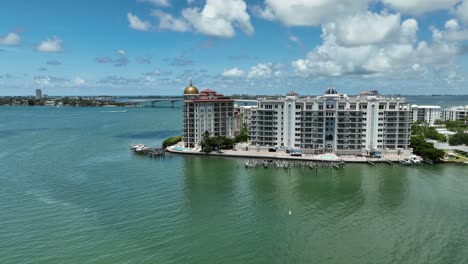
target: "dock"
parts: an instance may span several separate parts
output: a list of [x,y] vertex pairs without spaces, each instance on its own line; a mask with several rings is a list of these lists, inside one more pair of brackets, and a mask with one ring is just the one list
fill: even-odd
[[152,158],[165,157],[166,150],[164,148],[150,147],[143,144],[134,144],[130,146],[130,149],[134,151],[135,154],[143,155],[147,155],[147,156]]
[[296,168],[308,168],[312,169],[323,168],[334,168],[339,169],[344,168],[345,163],[341,161],[320,162],[308,161],[281,160],[275,160],[271,159],[267,160],[253,159],[245,160],[245,167],[248,168],[262,167],[267,168],[271,167],[278,168],[284,168],[286,169],[295,167]]

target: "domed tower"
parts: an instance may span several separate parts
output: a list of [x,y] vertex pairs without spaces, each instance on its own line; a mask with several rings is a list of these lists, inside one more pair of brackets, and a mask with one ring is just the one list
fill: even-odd
[[329,86],[325,92],[324,94],[327,95],[334,95],[338,94],[337,90],[332,86]]
[[193,99],[199,95],[199,91],[194,85],[193,87],[192,81],[190,81],[190,85],[185,88],[184,91],[184,95],[183,93],[184,99]]

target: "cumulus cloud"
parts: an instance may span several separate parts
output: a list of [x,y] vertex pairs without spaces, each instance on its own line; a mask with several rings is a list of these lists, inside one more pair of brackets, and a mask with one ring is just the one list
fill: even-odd
[[129,22],[129,27],[136,30],[143,31],[149,31],[151,28],[151,24],[147,21],[143,21],[137,16],[130,13],[128,13],[127,16],[127,18]]
[[51,86],[60,85],[64,86],[65,85],[69,85],[69,81],[67,79],[60,77],[49,76],[43,75],[38,75],[33,77],[33,80],[36,85],[43,86]]
[[166,7],[170,6],[170,4],[168,0],[137,0],[140,2],[147,2],[152,4],[156,6],[159,6]]
[[411,1],[405,0],[382,0],[383,3],[399,11],[406,13],[418,15],[429,12],[439,10],[448,10],[452,8],[460,0],[409,0]]
[[277,20],[288,26],[316,26],[331,19],[367,10],[368,4],[371,0],[329,0],[325,1],[321,0],[264,0],[264,7],[255,6],[251,9],[255,15],[268,20]]
[[280,68],[283,66],[279,64],[267,63],[261,63],[251,67],[251,68],[247,74],[247,78],[260,78],[260,79],[264,78],[277,77],[281,76],[282,72],[281,73]]
[[460,5],[458,5],[456,9],[456,13],[461,20],[467,25],[468,25],[468,0],[464,0]]
[[151,14],[159,19],[159,27],[160,29],[164,29],[181,32],[184,32],[189,30],[189,26],[186,21],[182,19],[176,18],[172,15],[161,10],[152,10]]
[[57,37],[53,36],[55,37],[47,39],[40,43],[36,46],[36,51],[40,52],[51,53],[58,53],[63,51],[63,46],[62,48],[63,42],[63,41]]
[[[404,26],[410,26],[415,24],[408,24],[402,25],[400,22],[400,14],[380,14],[367,12],[365,13],[361,13],[350,16],[337,19],[333,22],[327,23],[323,25],[323,31],[325,35],[332,35],[336,37],[336,40],[339,44],[347,46],[358,46],[388,42],[392,42],[401,36],[401,31],[405,30],[409,31],[409,29],[403,29]],[[414,34],[417,32],[408,32]],[[416,24],[416,31],[417,29],[417,22]]]
[[86,82],[85,80],[79,77],[76,77],[74,80],[74,85],[77,86],[83,86]]
[[250,17],[247,11],[247,4],[242,0],[207,0],[206,4],[202,10],[198,8],[187,8],[182,11],[182,15],[187,21],[191,23],[195,30],[203,34],[221,37],[233,37],[235,33],[234,27],[238,27],[247,34],[250,35],[254,32],[254,30],[250,22]]
[[446,20],[445,27],[444,25],[445,30],[440,30],[436,28],[432,28],[432,33],[434,41],[440,42],[449,41],[453,41],[455,42],[468,40],[468,31],[464,29],[463,30],[456,19],[451,19],[447,21]]
[[[435,67],[439,69],[451,69],[455,65],[455,61],[461,51],[459,40],[463,39],[464,32],[460,30],[455,21],[447,21],[445,30],[433,29],[433,40],[431,45],[424,41],[417,41],[416,33],[418,29],[417,21],[411,18],[400,23],[397,15],[398,26],[392,19],[392,26],[386,31],[392,33],[366,37],[368,32],[361,34],[363,39],[359,40],[352,35],[357,30],[350,28],[354,24],[344,21],[349,24],[342,26],[349,31],[343,34],[340,30],[331,30],[327,24],[322,27],[323,32],[322,37],[323,43],[307,54],[307,58],[294,61],[292,65],[299,75],[326,76],[342,76],[346,75],[375,76],[400,73],[412,68],[417,64],[421,67]],[[367,31],[373,32],[372,26],[369,26]],[[378,23],[379,18],[372,19]],[[382,18],[384,22],[387,18]],[[389,16],[384,14],[380,16]]]
[[245,75],[245,73],[244,71],[239,69],[235,67],[231,69],[225,70],[221,73],[222,76],[227,77],[241,77]]
[[9,33],[3,36],[0,36],[0,45],[12,46],[19,45],[21,42],[21,36],[16,33]]
[[159,19],[159,28],[175,31],[183,32],[193,30],[202,34],[219,37],[233,37],[235,34],[235,28],[239,28],[248,35],[251,35],[254,31],[254,29],[250,22],[250,17],[247,11],[247,6],[244,0],[207,0],[206,3],[202,9],[197,7],[191,8],[186,8],[182,10],[180,18],[177,18],[172,15],[161,10],[153,10],[151,14]]

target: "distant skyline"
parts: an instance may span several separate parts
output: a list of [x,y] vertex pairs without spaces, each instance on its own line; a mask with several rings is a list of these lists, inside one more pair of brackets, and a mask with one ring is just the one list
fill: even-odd
[[468,0],[327,0],[205,0],[93,0],[74,1],[52,0],[31,1],[25,0],[3,0],[0,6],[0,95],[33,95],[37,88],[50,95],[180,95],[191,80],[200,89],[211,88],[225,94],[283,94],[292,90],[302,94],[320,94],[331,84],[340,92],[354,94],[364,90],[378,90],[384,94],[468,94]]

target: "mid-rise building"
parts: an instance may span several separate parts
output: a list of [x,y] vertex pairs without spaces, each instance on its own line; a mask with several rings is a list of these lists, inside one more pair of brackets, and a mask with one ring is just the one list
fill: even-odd
[[464,106],[457,106],[444,109],[442,113],[443,119],[445,121],[452,121],[461,120],[461,121],[465,120],[466,117],[468,117],[468,105]]
[[42,90],[40,89],[36,89],[35,92],[35,99],[42,99]]
[[222,136],[233,137],[235,136],[234,125],[234,100],[231,98],[210,89],[206,89],[199,92],[197,88],[190,83],[190,85],[184,89],[184,138],[183,138],[185,147],[198,147],[205,133],[208,132],[210,136]]
[[411,110],[404,98],[388,98],[380,96],[374,91],[369,95],[363,95],[351,97],[344,94],[340,94],[332,87],[329,87],[323,96],[311,97],[300,97],[296,95],[290,95],[278,98],[259,98],[257,107],[251,109],[251,120],[249,128],[249,139],[253,145],[263,146],[299,148],[303,150],[324,151],[342,153],[356,153],[364,149],[368,150],[375,149],[408,149],[409,142],[411,118]]
[[420,121],[425,123],[429,125],[433,125],[434,124],[436,120],[442,120],[442,110],[440,106],[428,105],[413,105],[411,106],[412,112],[412,122],[415,122]]

